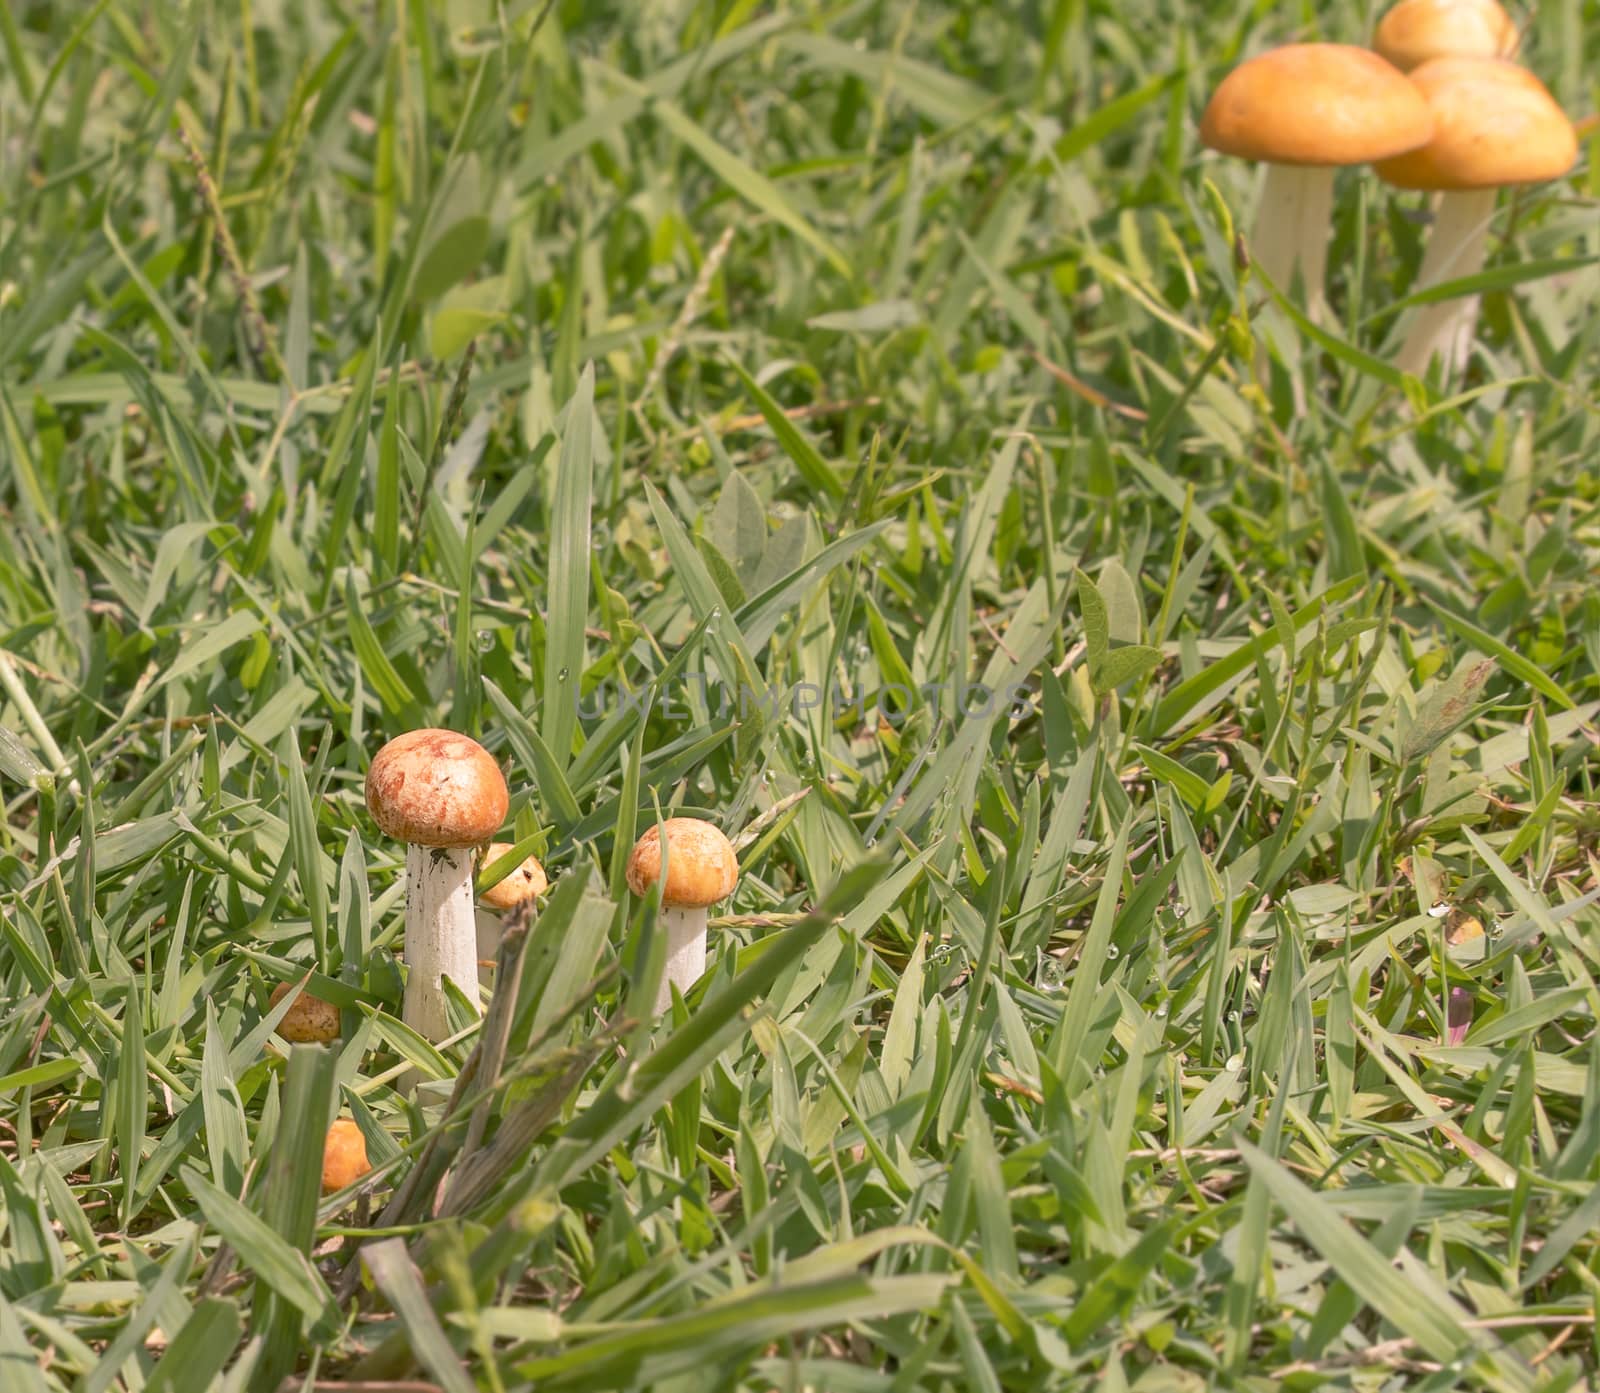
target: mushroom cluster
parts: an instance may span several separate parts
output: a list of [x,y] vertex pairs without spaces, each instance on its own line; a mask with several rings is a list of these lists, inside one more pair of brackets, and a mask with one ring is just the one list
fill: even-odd
[[[1199,132],[1207,147],[1268,165],[1250,244],[1252,259],[1285,295],[1298,294],[1312,323],[1325,319],[1326,242],[1333,217],[1334,176],[1339,167],[1372,163],[1381,179],[1396,187],[1441,195],[1416,286],[1419,290],[1474,275],[1484,264],[1496,194],[1500,188],[1560,178],[1577,160],[1576,136],[1570,123],[1538,78],[1512,61],[1519,48],[1518,28],[1495,0],[1401,0],[1378,23],[1372,51],[1338,44],[1295,44],[1250,58],[1223,78],[1204,114]],[[1475,326],[1476,298],[1468,295],[1427,305],[1413,318],[1397,361],[1404,370],[1421,375],[1436,360],[1445,381],[1466,359]]]
[[[511,807],[508,786],[493,755],[471,737],[449,730],[429,728],[409,731],[385,743],[373,758],[366,779],[365,802],[380,830],[407,845],[403,958],[407,967],[401,1017],[421,1037],[437,1044],[451,1034],[446,981],[474,1008],[500,942],[501,916],[533,904],[548,891],[548,878],[540,862],[530,855],[474,898],[474,867],[486,868],[514,853],[515,843],[490,840],[502,828]],[[710,822],[678,815],[646,830],[631,851],[625,877],[633,894],[643,896],[659,885],[661,921],[668,941],[665,968],[655,1007],[658,1014],[671,1007],[674,987],[685,993],[706,971],[707,908],[731,894],[738,880],[738,859],[728,838]],[[299,1043],[334,1043],[340,1036],[339,1008],[309,991],[304,982],[283,981],[270,992],[269,1008],[284,1006],[276,1028],[283,1039]],[[329,1132],[324,1181],[331,1193],[366,1170],[359,1128],[338,1121]]]

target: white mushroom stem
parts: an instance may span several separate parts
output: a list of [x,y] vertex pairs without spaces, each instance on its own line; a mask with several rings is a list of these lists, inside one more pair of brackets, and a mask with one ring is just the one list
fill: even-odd
[[708,916],[706,907],[662,907],[659,918],[667,933],[667,951],[665,967],[658,992],[655,1009],[658,1015],[670,1008],[674,983],[683,994],[704,974],[706,963],[707,925]]
[[408,970],[403,1006],[403,1021],[431,1043],[445,1039],[451,1032],[442,980],[449,977],[474,1006],[478,1001],[477,938],[473,892],[473,860],[471,848],[438,848],[410,845],[407,854],[407,899],[405,929],[405,953]]
[[1285,297],[1292,296],[1295,270],[1298,266],[1304,290],[1306,317],[1320,324],[1326,316],[1325,281],[1327,248],[1332,222],[1334,168],[1269,163],[1261,194],[1250,251],[1253,259]]
[[479,985],[491,985],[494,967],[503,935],[503,926],[500,916],[493,912],[478,908],[475,914],[476,947]]
[[[1496,189],[1446,193],[1440,198],[1416,283],[1417,290],[1478,274],[1484,267],[1497,193]],[[1415,313],[1396,361],[1404,372],[1421,377],[1435,356],[1440,360],[1441,381],[1448,381],[1469,357],[1476,327],[1479,296],[1468,295],[1421,306]]]

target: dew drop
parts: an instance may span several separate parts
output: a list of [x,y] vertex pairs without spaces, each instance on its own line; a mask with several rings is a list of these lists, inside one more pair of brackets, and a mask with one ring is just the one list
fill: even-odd
[[1155,1014],[1159,1018],[1165,1018],[1169,1015],[1170,1009],[1170,1003],[1163,1001],[1157,1005]]
[[1175,916],[1180,919],[1186,917],[1188,910],[1188,906],[1180,901],[1173,906],[1173,912]]
[[868,644],[864,642],[861,642],[856,645],[855,654],[857,661],[865,661],[870,655],[871,650]]
[[1120,950],[1116,944],[1110,944],[1106,950],[1106,956],[1110,959],[1117,959],[1120,955]]
[[876,836],[870,836],[865,839],[864,845],[868,849],[875,847],[877,840]]
[[558,682],[565,682],[569,680],[570,673],[568,668],[564,666],[557,672],[557,678]]
[[1235,1053],[1227,1059],[1225,1066],[1229,1071],[1236,1071],[1242,1068],[1244,1063],[1244,1056],[1240,1053]]
[[478,634],[477,645],[480,652],[485,653],[491,652],[496,644],[496,637],[494,633],[486,630]]
[[1240,1013],[1238,1009],[1233,1009],[1228,1012],[1227,1019],[1231,1022],[1238,1022],[1240,1019]]

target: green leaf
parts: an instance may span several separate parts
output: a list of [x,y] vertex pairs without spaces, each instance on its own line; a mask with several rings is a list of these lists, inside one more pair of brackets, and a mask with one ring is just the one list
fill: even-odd
[[707,535],[722,555],[732,562],[741,586],[747,591],[759,572],[766,549],[768,527],[765,507],[758,495],[741,474],[735,472],[727,478],[715,507],[707,519]]
[[34,1088],[48,1085],[74,1076],[82,1071],[83,1066],[78,1060],[71,1058],[57,1058],[0,1077],[0,1096],[21,1088]]
[[1057,140],[1053,148],[1054,159],[1061,164],[1067,164],[1129,123],[1144,109],[1186,79],[1187,73],[1180,69],[1150,80],[1134,90],[1121,94],[1088,114],[1072,121],[1067,132]]
[[[207,1181],[199,1172],[188,1166],[180,1168],[186,1186],[195,1198],[208,1225],[224,1238],[239,1256],[242,1264],[257,1277],[257,1307],[259,1311],[264,1290],[276,1292],[307,1320],[337,1322],[337,1312],[325,1283],[305,1254],[281,1237],[260,1216]],[[316,1168],[302,1165],[300,1170],[320,1182],[320,1163]]]
[[1087,658],[1091,671],[1098,669],[1107,656],[1110,646],[1110,634],[1108,613],[1103,597],[1092,579],[1080,571],[1077,578],[1079,603],[1084,627]]
[[122,1183],[120,1210],[122,1225],[127,1226],[136,1214],[138,1176],[146,1131],[148,1063],[144,1043],[143,1004],[137,980],[130,980],[124,1005],[120,1052],[117,1058],[114,1131]]
[[207,1000],[205,1046],[201,1071],[201,1089],[212,1174],[215,1181],[230,1194],[239,1193],[250,1157],[245,1113],[238,1094],[214,1002]]
[[50,780],[50,773],[10,731],[0,728],[0,772],[22,787],[33,788],[40,786],[40,780]]
[[[841,249],[805,219],[778,185],[760,173],[697,124],[673,102],[660,99],[651,106],[652,113],[667,131],[686,146],[732,191],[775,222],[791,231],[803,242],[824,257],[841,276],[850,277],[853,269],[850,260]],[[610,76],[622,86],[631,88],[637,85],[613,69]]]
[[352,576],[346,576],[346,621],[351,644],[365,680],[377,694],[387,710],[411,726],[424,725],[419,694],[413,693],[390,660],[366,616]]
[[544,670],[543,738],[560,771],[565,771],[571,759],[580,689],[585,666],[589,578],[593,453],[591,438],[593,411],[594,372],[592,365],[584,367],[575,394],[567,406],[547,541],[549,556],[549,603]]
[[1257,1175],[1309,1243],[1365,1303],[1415,1342],[1425,1354],[1446,1364],[1465,1356],[1486,1375],[1493,1371],[1496,1386],[1519,1389],[1532,1388],[1532,1381],[1501,1354],[1478,1351],[1477,1339],[1464,1323],[1465,1315],[1442,1290],[1424,1280],[1420,1263],[1411,1262],[1404,1271],[1380,1255],[1356,1229],[1334,1212],[1323,1199],[1280,1164],[1239,1136],[1234,1140],[1253,1175]]
[[288,819],[292,857],[310,921],[314,960],[320,970],[329,966],[327,873],[317,834],[316,819],[298,742],[292,730],[285,732],[280,742],[279,757],[285,771]]
[[506,316],[503,311],[462,306],[441,306],[429,319],[429,346],[434,359],[445,363],[457,355],[475,338],[504,320]]
[[[1364,578],[1367,570],[1365,553],[1356,520],[1345,491],[1346,484],[1325,460],[1319,474],[1319,492],[1323,521],[1329,549],[1329,573],[1335,581],[1355,577]],[[1292,645],[1288,649],[1292,657]]]
[[651,1387],[668,1378],[706,1369],[708,1362],[810,1329],[936,1310],[955,1278],[943,1274],[876,1277],[855,1274],[816,1282],[753,1286],[711,1305],[573,1342],[551,1355],[526,1359],[515,1365],[519,1375],[535,1384],[569,1373],[584,1372],[594,1387]]
[[[1286,296],[1269,278],[1257,263],[1252,269],[1252,275],[1267,288],[1273,301],[1292,321],[1297,331],[1313,341],[1344,365],[1391,388],[1402,390],[1406,388],[1407,376],[1392,363],[1367,353],[1351,343],[1310,320],[1302,309]],[[1417,384],[1416,390],[1423,394],[1422,401],[1425,407],[1427,400],[1426,389]]]
[[[1234,682],[1255,666],[1259,659],[1282,642],[1275,627],[1240,645],[1224,657],[1209,664],[1200,672],[1173,688],[1151,712],[1142,733],[1145,739],[1153,742],[1216,699]],[[1293,628],[1297,633],[1316,621],[1325,610],[1341,603],[1355,591],[1360,582],[1353,579],[1336,584],[1293,614]]]
[[774,434],[784,452],[812,488],[833,498],[842,498],[846,491],[844,483],[815,447],[788,417],[780,406],[739,363],[733,361],[732,366],[741,383]]
[[196,1304],[189,1317],[175,1334],[144,1385],[144,1393],[187,1393],[208,1388],[233,1355],[242,1332],[241,1316],[234,1302],[219,1298],[208,1298]]
[[941,126],[964,124],[977,119],[986,109],[998,104],[999,99],[986,88],[961,77],[942,66],[919,61],[896,48],[893,52],[863,47],[826,34],[803,29],[783,36],[782,49],[795,53],[813,65],[826,71],[847,73],[861,80],[871,91],[898,99]]
[[1106,655],[1095,671],[1094,687],[1098,695],[1105,695],[1127,682],[1141,677],[1161,664],[1163,657],[1161,650],[1142,644],[1117,648]]
[[[254,1393],[269,1393],[292,1368],[306,1318],[321,1320],[330,1315],[331,1297],[310,1259],[320,1193],[322,1155],[333,1103],[334,1057],[324,1046],[296,1044],[290,1048],[282,1111],[261,1182],[261,1218],[213,1187],[207,1199],[196,1196],[209,1222],[234,1244],[243,1265],[257,1274],[251,1329],[264,1339],[264,1353],[253,1380]],[[186,1169],[185,1178],[192,1185],[199,1177]]]
[[1439,683],[1417,712],[1400,744],[1400,762],[1405,765],[1429,754],[1471,715],[1473,705],[1479,693],[1497,668],[1492,659],[1460,664],[1446,681]]
[[735,1035],[747,1030],[746,1008],[767,994],[784,970],[794,963],[831,927],[831,918],[862,899],[883,871],[882,861],[870,861],[846,873],[806,919],[761,943],[759,956],[733,978],[710,991],[685,1026],[675,1030],[659,1050],[629,1066],[626,1089],[610,1089],[591,1101],[559,1140],[537,1164],[529,1185],[560,1186],[567,1178],[583,1172],[714,1058]]
[[1362,322],[1363,328],[1391,317],[1409,308],[1469,296],[1476,296],[1514,288],[1529,282],[1568,276],[1599,263],[1600,257],[1584,256],[1570,258],[1518,259],[1466,276],[1432,284],[1412,291],[1402,298],[1385,303],[1370,313]]
[[1151,747],[1136,743],[1134,747],[1154,775],[1174,787],[1192,809],[1199,811],[1207,802],[1210,791],[1207,781],[1181,764]]
[[364,1245],[360,1257],[375,1283],[402,1323],[406,1337],[419,1362],[447,1393],[476,1393],[477,1386],[451,1344],[427,1296],[419,1272],[409,1258],[403,1241],[395,1237]]
[[1113,557],[1100,568],[1097,589],[1104,605],[1107,630],[1111,642],[1119,645],[1138,644],[1143,639],[1144,617],[1136,582],[1119,560]]
[[558,759],[506,694],[492,681],[484,679],[482,684],[519,759],[533,772],[535,786],[542,804],[559,822],[569,827],[579,821],[581,813],[577,800],[567,780],[564,761]]
[[420,302],[435,299],[475,269],[487,249],[491,231],[489,220],[482,215],[474,214],[459,219],[444,229],[432,242],[417,268],[412,288],[414,298]]
[[1472,642],[1474,646],[1492,657],[1508,672],[1566,710],[1574,710],[1577,704],[1568,693],[1536,664],[1475,624],[1445,609],[1424,595],[1424,601],[1447,627]]
[[119,1378],[125,1363],[141,1348],[147,1334],[174,1302],[181,1302],[180,1289],[187,1280],[194,1258],[195,1244],[192,1234],[170,1253],[161,1268],[159,1276],[104,1349],[99,1360],[76,1385],[77,1393],[106,1393]]

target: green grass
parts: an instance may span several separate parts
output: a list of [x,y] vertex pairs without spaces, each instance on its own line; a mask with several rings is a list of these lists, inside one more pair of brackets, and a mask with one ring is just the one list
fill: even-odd
[[[1250,320],[1265,296],[1232,255],[1252,172],[1199,150],[1194,125],[1211,84],[1241,53],[1300,35],[1360,41],[1369,7],[1066,1],[1050,6],[475,3],[0,4],[0,1388],[19,1393],[306,1388],[957,1390],[1588,1387],[1600,1362],[1600,1052],[1600,410],[1600,162],[1502,203],[1474,361],[1462,385],[1404,381],[1386,364],[1425,234],[1415,199],[1342,175],[1332,255],[1335,326],[1306,332],[1255,381]],[[399,1024],[402,849],[379,836],[362,804],[364,769],[383,739],[418,723],[470,730],[501,758],[513,795],[510,836],[549,867],[552,896],[505,948],[490,1015],[435,1049]],[[648,1016],[662,950],[622,862],[659,808],[700,813],[743,840],[741,888],[713,921],[711,972],[668,1020]],[[1575,114],[1595,107],[1600,15],[1594,0],[1549,0],[1532,19],[1524,55]],[[303,974],[345,1010],[339,1048],[281,1045],[267,993]],[[379,1170],[361,1194],[318,1202],[315,1157],[334,1111],[356,1118]],[[1475,909],[1485,936],[1426,913],[1438,899]]]

